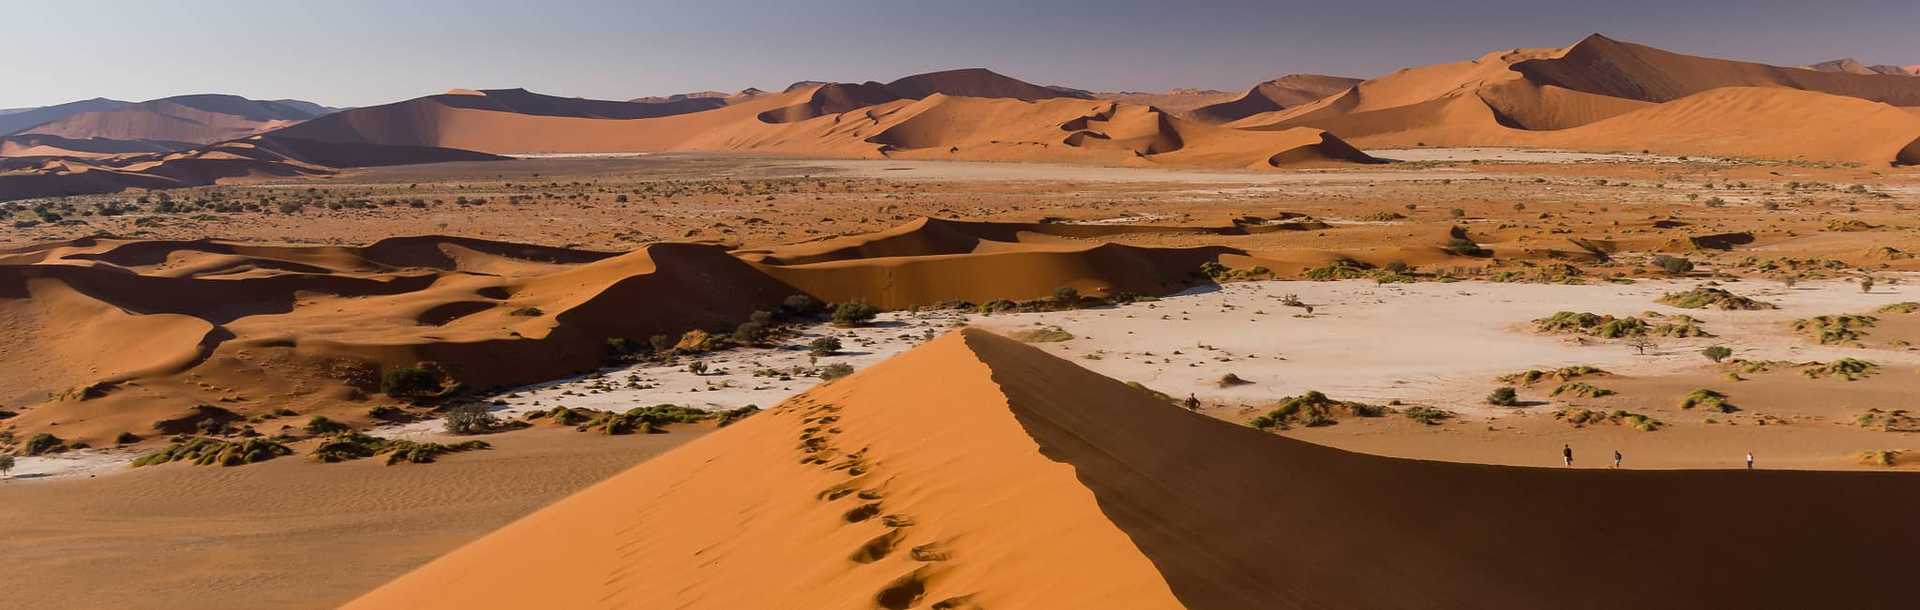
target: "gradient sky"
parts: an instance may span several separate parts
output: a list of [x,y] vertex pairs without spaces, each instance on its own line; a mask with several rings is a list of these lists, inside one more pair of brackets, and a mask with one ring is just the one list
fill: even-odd
[[1098,90],[1160,90],[1175,86],[1241,90],[1255,82],[1291,72],[1373,77],[1406,66],[1462,60],[1503,48],[1565,46],[1592,32],[1681,52],[1791,65],[1852,56],[1871,63],[1920,64],[1920,0],[1769,1],[1492,1],[1463,6],[1429,0],[1302,2],[1105,0],[1080,6],[1037,0],[979,0],[940,2],[828,0],[791,2],[555,0],[308,0],[304,1],[0,0],[7,28],[0,67],[0,108],[44,105],[100,96],[134,101],[187,93],[232,93],[260,99],[298,98],[330,105],[374,105],[456,88],[524,88],[556,95],[617,99],[700,90],[777,89],[797,80],[881,81],[935,69],[982,66],[1029,81]]

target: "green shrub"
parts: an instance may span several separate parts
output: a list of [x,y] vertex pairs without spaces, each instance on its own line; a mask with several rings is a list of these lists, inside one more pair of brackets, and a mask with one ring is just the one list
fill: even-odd
[[1822,345],[1836,345],[1856,343],[1867,334],[1864,329],[1874,327],[1879,319],[1872,316],[1844,314],[1846,315],[1823,315],[1805,319],[1795,320],[1792,324],[1792,329],[1800,333],[1812,336]]
[[1425,406],[1414,406],[1406,409],[1405,414],[1409,419],[1427,425],[1437,425],[1454,415],[1443,410]]
[[1679,407],[1683,409],[1692,409],[1696,407],[1715,410],[1725,413],[1732,413],[1740,410],[1728,401],[1728,397],[1723,393],[1709,389],[1696,389],[1685,396]]
[[251,438],[240,441],[233,441],[204,437],[191,437],[173,443],[162,449],[135,459],[133,463],[135,467],[163,464],[175,461],[187,461],[197,465],[215,465],[227,467],[256,463],[291,454],[292,450],[283,444],[264,438]]
[[794,317],[808,317],[819,314],[826,306],[820,301],[806,294],[798,294],[787,297],[780,306],[781,312]]
[[1378,417],[1388,412],[1387,408],[1362,403],[1332,400],[1318,391],[1310,391],[1302,395],[1285,398],[1273,409],[1249,422],[1250,426],[1263,430],[1277,428],[1286,429],[1294,425],[1316,427],[1336,424],[1338,419],[1345,416]]
[[443,389],[439,376],[432,371],[422,367],[404,367],[388,370],[382,378],[382,391],[392,397],[415,397],[428,396],[438,393]]
[[1830,377],[1838,377],[1852,381],[1872,375],[1880,367],[1875,363],[1848,357],[1839,359],[1829,363],[1810,363],[1809,367],[1801,371],[1807,378],[1816,379]]
[[853,367],[844,363],[833,363],[820,368],[816,375],[822,380],[831,381],[851,375],[854,371]]
[[1679,308],[1694,309],[1713,307],[1723,310],[1760,310],[1777,309],[1776,305],[1737,295],[1721,288],[1707,287],[1699,287],[1683,292],[1669,293],[1659,298],[1657,302]]
[[1368,276],[1369,267],[1364,263],[1343,259],[1335,261],[1324,266],[1307,270],[1304,274],[1305,279],[1317,281],[1328,281],[1364,278]]
[[1073,339],[1075,335],[1056,326],[1042,328],[1021,330],[1009,333],[1008,337],[1022,342],[1033,343],[1060,342]]
[[498,430],[501,426],[500,422],[491,412],[488,406],[478,403],[468,403],[455,406],[447,409],[443,423],[444,430],[451,434],[480,434]]
[[1606,371],[1595,367],[1584,365],[1578,365],[1549,370],[1530,370],[1501,376],[1496,380],[1505,383],[1523,385],[1531,385],[1545,379],[1551,379],[1562,382],[1575,378],[1590,376],[1609,375]]
[[824,357],[837,353],[843,348],[842,342],[838,338],[827,336],[814,339],[809,345],[809,350],[812,355]]
[[22,447],[24,455],[32,456],[65,451],[67,447],[64,440],[50,433],[42,432],[31,436]]
[[1052,301],[1056,306],[1068,308],[1077,308],[1080,302],[1081,296],[1078,290],[1070,286],[1062,286],[1054,290],[1052,296]]
[[1513,406],[1518,404],[1517,392],[1515,388],[1508,386],[1502,386],[1491,392],[1486,399],[1487,404],[1502,406]]
[[1718,363],[1731,356],[1733,352],[1730,348],[1723,346],[1716,345],[1705,348],[1701,352],[1703,356],[1712,361]]
[[1685,258],[1666,255],[1658,255],[1652,260],[1653,264],[1665,272],[1672,275],[1681,275],[1693,271],[1695,266],[1693,262]]
[[880,310],[862,300],[858,299],[838,305],[830,318],[835,326],[850,327],[863,325],[877,316]]
[[1553,396],[1567,395],[1577,397],[1597,398],[1615,394],[1613,390],[1597,387],[1585,382],[1574,381],[1561,384],[1552,391]]
[[325,435],[351,431],[351,427],[346,424],[336,421],[324,416],[313,416],[304,427],[305,432],[311,435]]
[[115,440],[116,444],[123,445],[137,443],[144,439],[138,435],[130,432],[122,432],[117,435]]

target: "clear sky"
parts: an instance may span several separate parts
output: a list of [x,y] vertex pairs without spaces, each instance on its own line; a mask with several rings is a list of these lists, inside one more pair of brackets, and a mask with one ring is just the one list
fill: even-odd
[[1462,60],[1502,48],[1565,46],[1592,32],[1681,52],[1793,65],[1849,56],[1870,63],[1920,64],[1920,0],[1750,1],[1712,0],[1495,0],[1466,6],[1435,0],[1260,2],[1238,0],[1053,2],[1044,0],[856,1],[383,0],[222,1],[204,0],[0,0],[0,22],[7,25],[0,56],[0,108],[44,105],[100,96],[134,101],[187,93],[232,93],[260,99],[299,98],[330,105],[372,105],[451,89],[521,87],[556,95],[617,99],[700,90],[776,89],[798,80],[882,81],[935,69],[982,66],[1029,81],[1098,90],[1157,90],[1175,87],[1243,89],[1254,82],[1293,72],[1370,77],[1411,65]]

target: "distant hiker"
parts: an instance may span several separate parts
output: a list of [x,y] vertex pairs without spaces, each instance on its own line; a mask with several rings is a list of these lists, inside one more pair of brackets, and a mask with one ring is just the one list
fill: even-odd
[[1200,402],[1194,394],[1190,393],[1189,397],[1186,398],[1184,402],[1185,407],[1192,411],[1197,411],[1200,405]]
[[1563,459],[1566,466],[1570,468],[1573,462],[1573,451],[1570,447],[1570,445],[1563,445]]
[[1622,460],[1623,457],[1620,451],[1616,449],[1613,453],[1613,468],[1620,468]]
[[1745,456],[1747,469],[1752,471],[1754,464],[1754,455],[1750,450]]

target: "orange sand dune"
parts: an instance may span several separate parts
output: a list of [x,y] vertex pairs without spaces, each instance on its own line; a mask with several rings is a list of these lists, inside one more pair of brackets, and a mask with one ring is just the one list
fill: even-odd
[[[92,238],[0,251],[0,310],[13,350],[0,351],[0,367],[24,372],[0,382],[0,404],[25,408],[10,424],[23,435],[57,428],[64,438],[105,446],[120,432],[148,433],[154,423],[208,402],[247,416],[286,407],[352,421],[367,417],[356,402],[381,391],[378,381],[385,371],[431,361],[452,381],[475,387],[524,384],[599,367],[610,339],[644,340],[655,335],[676,337],[694,328],[721,333],[799,293],[836,303],[862,299],[890,309],[962,299],[976,302],[1045,298],[1064,285],[1092,294],[1164,294],[1211,281],[1199,271],[1204,263],[1285,266],[1287,261],[1230,248],[1150,248],[1109,244],[1088,239],[1136,232],[1244,234],[1254,227],[1175,228],[964,222],[924,219],[893,230],[757,251],[731,252],[714,245],[664,243],[621,254],[437,236],[389,238],[364,247],[255,245],[212,240],[152,241]],[[136,352],[100,351],[99,345],[139,343]]]
[[141,142],[170,146],[168,150],[183,150],[192,146],[240,138],[294,124],[315,117],[312,112],[290,105],[226,95],[188,95],[158,99],[115,109],[80,113],[26,129],[19,133],[57,136],[78,140],[97,138]]
[[1260,83],[1236,99],[1196,108],[1190,114],[1190,118],[1213,123],[1225,123],[1239,120],[1257,114],[1282,110],[1309,103],[1343,92],[1360,83],[1362,79],[1306,74],[1295,74]]
[[1025,345],[976,330],[959,331],[660,456],[467,545],[348,604],[346,608],[568,607],[785,608],[1355,608],[1901,607],[1907,603],[1904,560],[1920,539],[1920,521],[1860,518],[1861,507],[1905,506],[1920,500],[1920,490],[1899,473],[1560,470],[1414,461],[1355,454],[1276,436],[1190,413]]
[[1825,72],[1691,56],[1615,40],[1595,34],[1568,48],[1565,53],[1555,57],[1517,63],[1513,68],[1533,82],[1601,95],[1654,102],[1671,101],[1721,87],[1779,87],[1853,97],[1900,106],[1920,105],[1920,80],[1896,75]]

